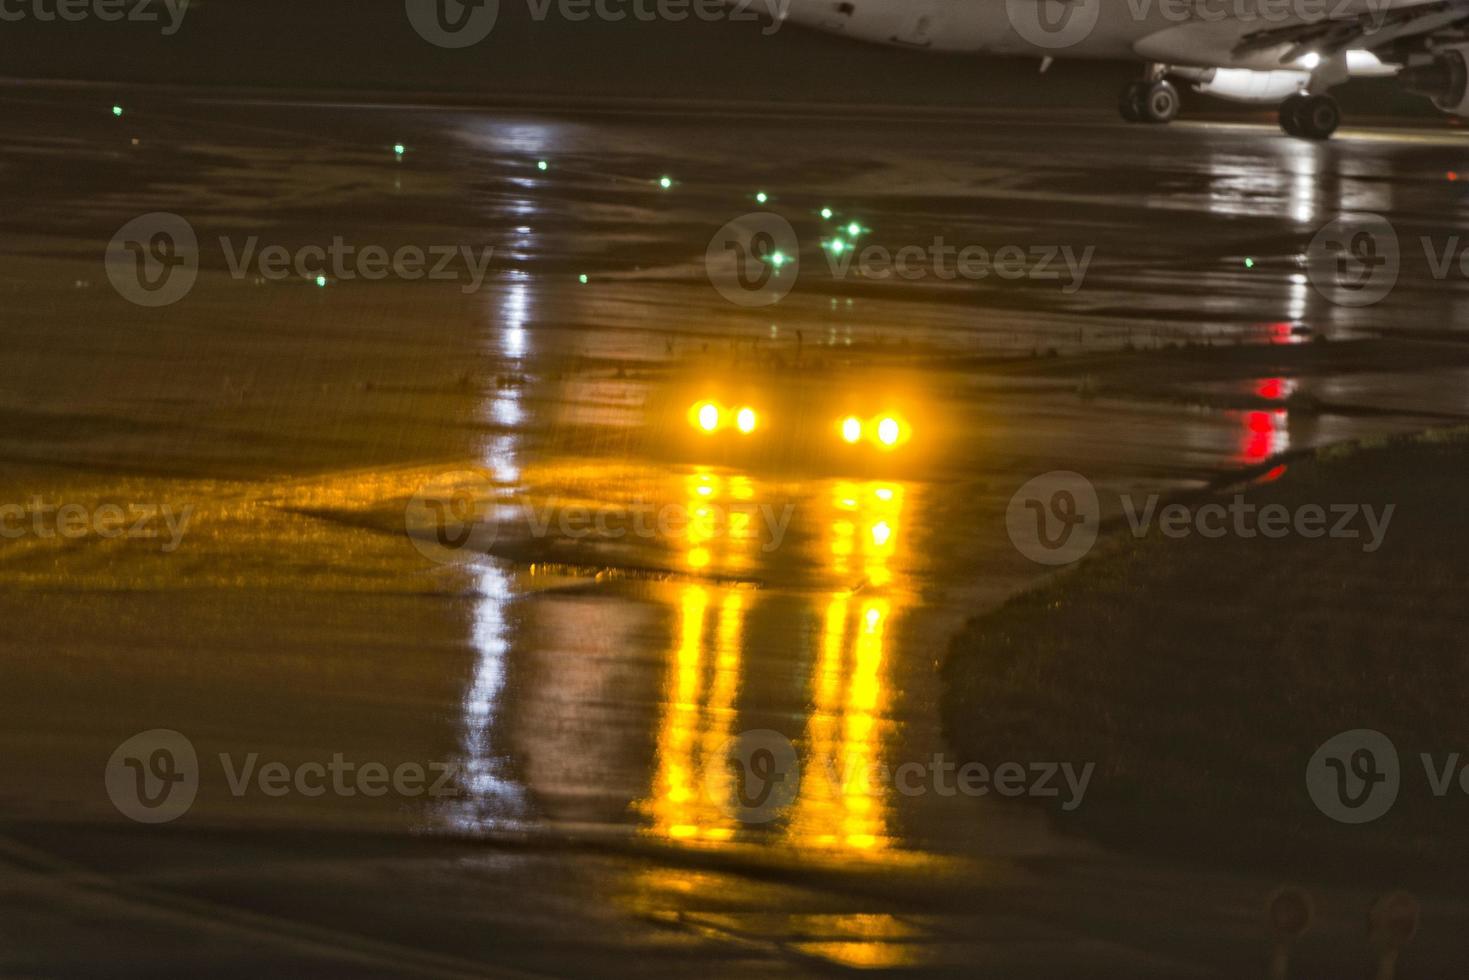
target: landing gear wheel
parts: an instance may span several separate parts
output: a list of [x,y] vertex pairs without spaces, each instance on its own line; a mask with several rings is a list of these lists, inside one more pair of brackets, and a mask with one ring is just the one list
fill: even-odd
[[1328,95],[1319,94],[1304,97],[1296,106],[1292,114],[1296,131],[1294,135],[1314,140],[1324,140],[1329,138],[1337,128],[1340,122],[1340,111],[1334,99]]
[[1148,86],[1148,82],[1134,81],[1125,86],[1119,98],[1119,111],[1123,119],[1131,124],[1143,121],[1143,102]]
[[1146,84],[1142,105],[1142,117],[1145,122],[1156,124],[1165,124],[1171,122],[1177,115],[1181,106],[1181,102],[1178,90],[1169,82],[1162,79]]
[[1301,104],[1306,98],[1302,93],[1296,93],[1286,98],[1279,106],[1278,117],[1281,128],[1287,135],[1296,136],[1301,136],[1297,113]]

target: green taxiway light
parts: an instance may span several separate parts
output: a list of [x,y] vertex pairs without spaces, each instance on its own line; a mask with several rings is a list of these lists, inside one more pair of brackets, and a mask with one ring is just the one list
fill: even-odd
[[393,150],[396,155],[401,156],[406,153],[406,145],[398,143],[393,146]]
[[1253,269],[1255,263],[1252,257],[1248,257],[1244,260],[1244,264],[1247,269]]
[[823,207],[820,212],[821,217],[825,220],[829,220],[833,217],[833,213],[832,209],[828,207]]
[[580,284],[586,284],[589,282],[589,278],[586,274],[582,274],[578,277]]
[[548,162],[544,160],[539,160],[536,165],[538,170],[543,172],[548,170]]
[[116,117],[122,117],[124,110],[120,105],[112,105],[112,114]]
[[770,261],[778,270],[787,262],[787,258],[783,252],[775,251],[770,254]]
[[846,244],[842,239],[838,238],[839,239],[833,239],[829,244],[830,250],[835,254],[840,254],[846,249]]
[[754,196],[758,203],[765,204],[768,200],[768,196],[765,192],[761,191]]
[[328,283],[327,278],[323,275],[318,275],[315,279],[316,285],[320,288],[324,288]]
[[673,186],[673,181],[669,176],[660,177],[659,184],[662,189],[667,190]]
[[848,224],[846,229],[850,237],[856,237],[860,235],[863,229],[860,224],[856,222],[853,222]]

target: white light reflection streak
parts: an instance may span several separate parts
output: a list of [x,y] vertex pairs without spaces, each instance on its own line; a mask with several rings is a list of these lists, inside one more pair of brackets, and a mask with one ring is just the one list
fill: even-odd
[[1308,279],[1304,273],[1294,273],[1290,275],[1289,300],[1286,318],[1294,324],[1300,324],[1305,318],[1309,293]]
[[[503,687],[509,643],[505,609],[513,597],[509,575],[490,558],[474,566],[478,595],[471,638],[476,658],[471,686],[464,699],[462,748],[465,765],[461,778],[468,797],[456,821],[459,830],[473,832],[507,824],[522,815],[524,800],[521,787],[503,777],[504,753],[493,750],[497,707]],[[486,462],[500,485],[516,484],[520,477],[517,453],[519,427],[523,420],[520,385],[499,386],[486,409],[489,422],[507,431],[492,436],[485,448]],[[500,352],[518,373],[528,350],[526,325],[532,311],[527,273],[512,269],[498,308]]]
[[464,720],[462,745],[464,765],[461,781],[467,797],[455,822],[460,830],[474,832],[504,826],[522,816],[524,800],[521,787],[503,777],[504,757],[493,750],[494,726],[499,697],[504,684],[505,658],[509,647],[505,609],[512,597],[508,573],[493,564],[475,565],[479,597],[476,607],[472,636],[476,657],[473,679],[463,703]]

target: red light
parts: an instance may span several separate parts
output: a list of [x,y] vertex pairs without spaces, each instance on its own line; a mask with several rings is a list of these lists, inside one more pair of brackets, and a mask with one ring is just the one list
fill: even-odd
[[1277,480],[1287,471],[1287,466],[1283,464],[1275,467],[1264,474],[1258,479],[1257,483],[1269,483]]
[[1284,384],[1282,379],[1278,378],[1271,378],[1261,381],[1257,387],[1257,394],[1262,398],[1276,400],[1282,397]]
[[1448,171],[1445,176],[1448,181],[1453,182],[1457,181],[1459,176],[1456,171]]
[[1266,411],[1261,410],[1244,413],[1244,435],[1240,448],[1240,460],[1247,463],[1263,461],[1283,447],[1284,427],[1287,415],[1283,409]]

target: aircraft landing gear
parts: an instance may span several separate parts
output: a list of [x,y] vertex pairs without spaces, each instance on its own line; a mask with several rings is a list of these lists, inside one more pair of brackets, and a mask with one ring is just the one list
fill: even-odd
[[1150,81],[1135,81],[1125,87],[1119,99],[1119,110],[1124,120],[1131,122],[1143,122],[1157,124],[1165,124],[1172,121],[1178,114],[1181,102],[1177,89],[1164,78]]
[[1126,122],[1135,123],[1142,121],[1142,102],[1145,91],[1149,83],[1141,81],[1133,81],[1124,87],[1119,97],[1119,110],[1122,117]]
[[1284,100],[1279,107],[1279,119],[1282,130],[1289,135],[1314,140],[1327,140],[1340,124],[1340,111],[1336,102],[1331,96],[1324,94],[1309,95],[1297,93]]

